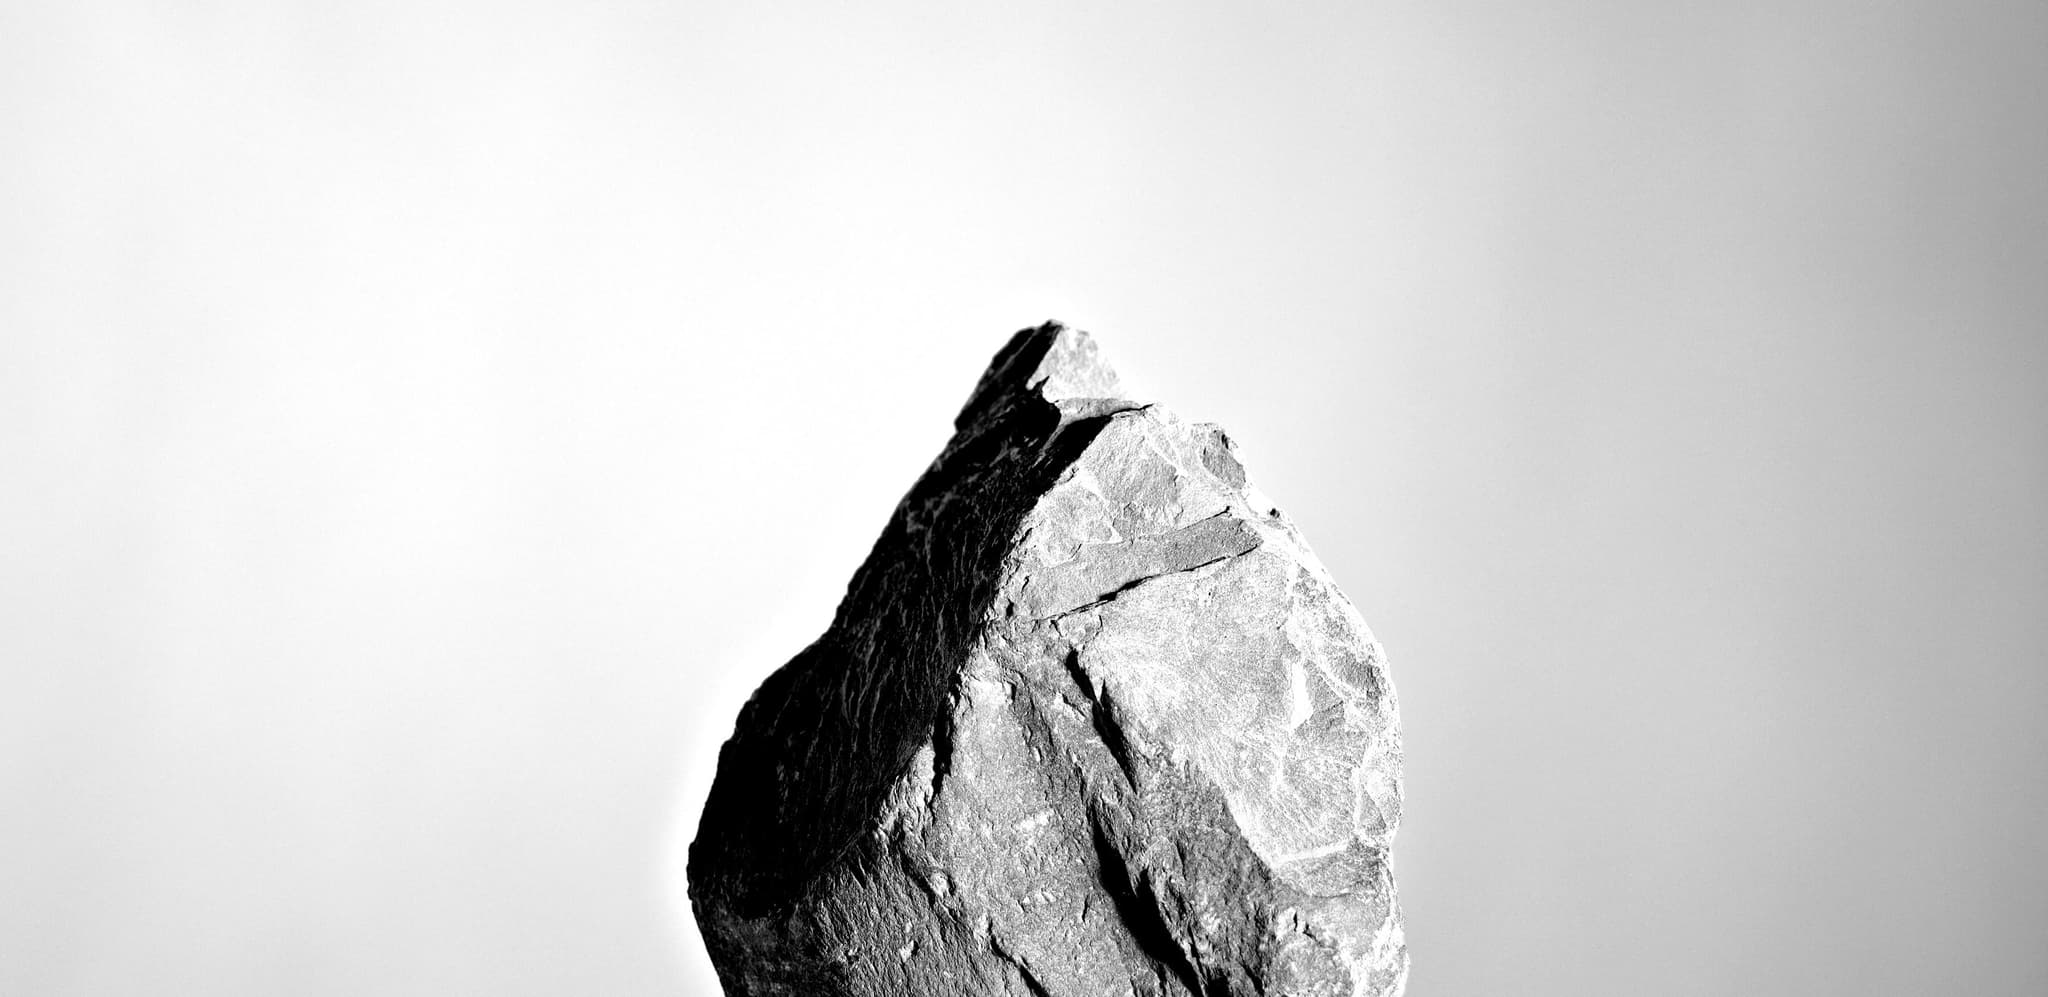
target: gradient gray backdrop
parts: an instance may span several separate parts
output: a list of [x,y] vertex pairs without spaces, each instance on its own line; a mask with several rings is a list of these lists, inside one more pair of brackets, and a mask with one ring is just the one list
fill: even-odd
[[680,860],[730,720],[756,682],[810,639],[988,357],[1011,330],[1053,316],[1094,330],[1143,394],[1227,426],[1390,649],[1407,725],[1409,817],[1398,846],[1416,995],[2048,994],[2048,30],[2042,3],[1356,3],[1316,8],[1148,4],[703,7],[671,2],[0,4],[0,992],[12,995],[710,995],[715,985],[680,898]]

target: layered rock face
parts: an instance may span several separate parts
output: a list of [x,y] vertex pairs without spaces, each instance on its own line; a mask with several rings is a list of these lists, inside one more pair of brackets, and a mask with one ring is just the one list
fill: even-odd
[[1021,997],[1400,994],[1408,966],[1388,851],[1400,817],[1400,742],[1394,694],[1380,647],[1291,524],[1255,489],[1222,430],[1121,398],[1117,379],[1085,333],[1050,325],[1018,333],[997,356],[956,421],[957,434],[896,510],[824,635],[769,678],[740,712],[689,855],[690,899],[728,995],[1006,995]]

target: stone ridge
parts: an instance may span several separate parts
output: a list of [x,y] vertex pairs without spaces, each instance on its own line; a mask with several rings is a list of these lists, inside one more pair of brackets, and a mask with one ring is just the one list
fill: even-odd
[[1038,997],[1269,995],[1391,997],[1406,986],[1407,957],[1389,857],[1401,810],[1398,710],[1381,648],[1292,525],[1250,483],[1227,434],[1121,398],[1115,376],[1087,334],[1051,323],[1014,335],[984,374],[957,421],[960,430],[899,506],[823,636],[762,684],[727,742],[689,861],[690,898],[728,995],[995,994]]

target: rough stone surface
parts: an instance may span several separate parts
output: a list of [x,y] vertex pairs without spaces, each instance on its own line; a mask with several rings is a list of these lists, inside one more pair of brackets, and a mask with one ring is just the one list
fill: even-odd
[[747,704],[726,747],[689,858],[690,899],[728,995],[1034,995],[1395,995],[1403,989],[1408,964],[1388,852],[1400,815],[1400,745],[1395,698],[1380,647],[1294,528],[1250,483],[1222,430],[1119,398],[1119,383],[1086,334],[1050,325],[1018,333],[995,359],[956,421],[958,433],[897,509],[823,636],[767,679]]

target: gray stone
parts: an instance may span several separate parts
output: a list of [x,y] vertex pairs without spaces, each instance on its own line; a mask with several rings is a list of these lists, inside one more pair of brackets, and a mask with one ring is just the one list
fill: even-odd
[[728,995],[1003,995],[1047,997],[1158,995],[1396,995],[1408,965],[1388,851],[1400,817],[1401,752],[1395,699],[1381,649],[1294,528],[1250,483],[1223,431],[1127,400],[1088,335],[1052,324],[1018,333],[997,356],[956,421],[957,434],[902,502],[851,585],[829,630],[759,687],[726,745],[689,859],[690,899]]

